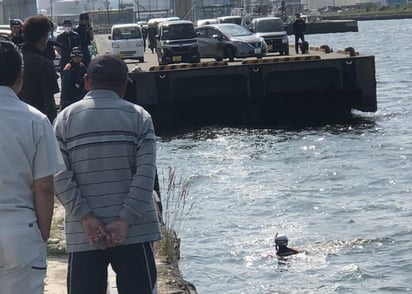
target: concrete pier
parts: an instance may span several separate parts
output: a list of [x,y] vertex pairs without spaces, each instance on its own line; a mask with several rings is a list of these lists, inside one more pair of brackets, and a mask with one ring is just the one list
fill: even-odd
[[[348,118],[354,109],[366,112],[373,112],[377,110],[375,67],[374,56],[361,55],[353,48],[331,52],[327,46],[310,47],[308,53],[296,55],[291,45],[289,57],[270,54],[261,59],[248,58],[231,62],[216,62],[210,59],[202,59],[202,64],[181,64],[162,66],[157,66],[157,56],[147,50],[144,63],[128,60],[131,80],[125,98],[144,107],[151,113],[156,129],[159,134],[164,132],[209,125],[264,127],[287,123],[310,123],[316,120],[336,121]],[[104,34],[96,37],[100,53],[110,52],[110,42]]]

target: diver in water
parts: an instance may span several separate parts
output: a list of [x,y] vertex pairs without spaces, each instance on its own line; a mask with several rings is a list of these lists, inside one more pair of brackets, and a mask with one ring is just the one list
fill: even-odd
[[287,247],[288,243],[288,239],[286,235],[278,235],[278,233],[276,233],[275,237],[275,241],[276,255],[280,257],[284,257],[297,254],[300,253],[298,250],[291,248]]

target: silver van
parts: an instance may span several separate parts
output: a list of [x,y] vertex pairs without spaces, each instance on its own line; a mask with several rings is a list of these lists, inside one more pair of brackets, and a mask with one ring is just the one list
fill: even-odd
[[198,38],[199,53],[202,58],[215,58],[218,62],[228,57],[229,61],[234,61],[234,58],[238,58],[255,57],[260,58],[266,55],[267,45],[263,38],[254,34],[244,27],[233,23],[225,23],[221,24],[199,26],[196,30]]

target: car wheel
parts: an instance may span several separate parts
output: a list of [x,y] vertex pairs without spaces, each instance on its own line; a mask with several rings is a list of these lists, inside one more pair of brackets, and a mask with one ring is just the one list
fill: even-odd
[[229,46],[225,48],[225,55],[229,60],[230,61],[234,61],[235,54],[234,49],[233,47],[229,47]]
[[223,60],[223,58],[221,57],[215,57],[215,60],[219,62]]

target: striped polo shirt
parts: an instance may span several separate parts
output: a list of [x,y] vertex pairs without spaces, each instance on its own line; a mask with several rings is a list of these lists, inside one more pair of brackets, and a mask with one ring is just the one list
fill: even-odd
[[128,235],[123,245],[157,240],[161,238],[156,211],[152,196],[155,174],[156,145],[154,129],[150,115],[141,107],[120,98],[115,92],[108,90],[95,90],[86,94],[84,98],[66,108],[57,116],[54,127],[58,143],[67,168],[55,175],[55,185],[56,195],[65,208],[66,244],[68,252],[76,252],[105,248],[103,243],[90,244],[80,222],[81,218],[91,212],[105,224],[109,223],[120,217],[127,221],[129,225]]

